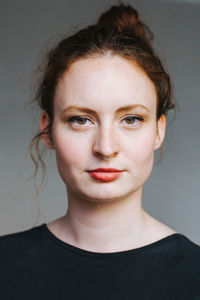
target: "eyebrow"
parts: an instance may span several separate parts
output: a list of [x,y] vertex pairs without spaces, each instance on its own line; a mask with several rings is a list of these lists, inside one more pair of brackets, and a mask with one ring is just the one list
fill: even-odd
[[[141,104],[133,104],[135,105],[131,105],[123,106],[121,107],[116,110],[116,113],[126,112],[132,109],[137,108],[142,108],[142,109],[147,111],[150,112],[150,110],[145,106]],[[73,110],[77,110],[85,113],[96,114],[96,111],[93,110],[85,107],[77,106],[67,106],[63,111],[63,113],[65,113],[69,111],[75,109]]]

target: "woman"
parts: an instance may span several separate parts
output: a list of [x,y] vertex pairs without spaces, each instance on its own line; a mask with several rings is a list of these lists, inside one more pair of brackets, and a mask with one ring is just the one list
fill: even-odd
[[171,95],[171,86],[169,77],[150,43],[151,36],[147,26],[140,21],[137,11],[129,5],[120,4],[103,13],[96,24],[80,31],[62,41],[48,53],[46,66],[36,97],[42,112],[40,122],[40,132],[33,138],[30,148],[32,157],[32,148],[35,142],[36,149],[41,138],[47,149],[55,151],[59,174],[66,186],[68,202],[68,208],[65,215],[47,224],[43,224],[23,232],[11,234],[1,237],[0,243],[1,263],[1,286],[0,291],[1,299],[123,299],[200,299],[200,247],[181,234],[150,216],[142,207],[142,187],[151,174],[155,150],[161,147],[165,136],[167,112],[175,107]]

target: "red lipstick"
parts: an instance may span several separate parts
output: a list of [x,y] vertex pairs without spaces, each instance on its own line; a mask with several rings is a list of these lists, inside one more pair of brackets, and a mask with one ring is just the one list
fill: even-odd
[[88,171],[90,176],[98,180],[105,181],[105,182],[112,181],[116,179],[120,176],[123,171],[124,170],[120,170],[112,168],[100,168],[96,169]]

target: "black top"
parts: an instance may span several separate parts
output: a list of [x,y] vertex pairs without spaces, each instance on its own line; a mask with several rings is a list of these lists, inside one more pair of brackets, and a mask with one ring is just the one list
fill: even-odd
[[132,300],[136,299],[141,300],[145,299],[156,300],[193,300],[191,299],[200,300],[200,246],[196,244],[180,233],[176,233],[148,245],[139,248],[117,252],[107,253],[103,253],[93,252],[79,248],[64,242],[59,239],[51,232],[45,224],[26,230],[26,231],[4,235],[0,237],[0,300],[7,300],[80,300]]

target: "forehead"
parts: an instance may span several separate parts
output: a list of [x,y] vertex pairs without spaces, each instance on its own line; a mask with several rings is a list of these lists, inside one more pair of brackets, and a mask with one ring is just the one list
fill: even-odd
[[59,81],[55,95],[55,108],[60,109],[67,105],[77,105],[89,107],[100,111],[112,109],[124,105],[141,104],[147,106],[151,110],[155,110],[156,104],[156,91],[154,85],[144,72],[138,68],[136,64],[118,56],[113,56],[104,56],[85,59],[81,59],[73,63],[70,68]]

